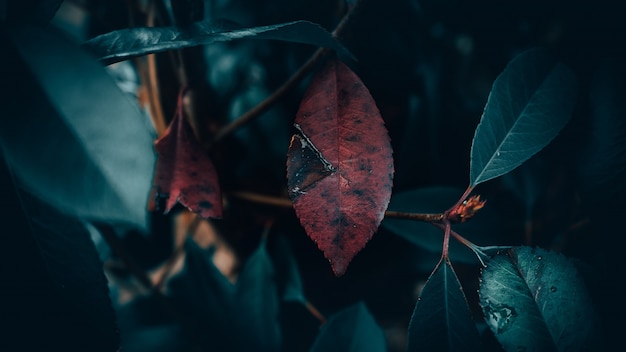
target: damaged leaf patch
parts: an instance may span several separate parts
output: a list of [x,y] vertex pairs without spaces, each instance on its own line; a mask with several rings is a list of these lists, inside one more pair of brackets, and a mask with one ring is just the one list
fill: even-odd
[[162,137],[156,141],[155,148],[159,155],[157,162],[153,192],[156,209],[160,208],[161,203],[165,203],[164,212],[169,212],[177,202],[204,218],[222,218],[222,204],[217,172],[211,160],[201,145],[197,140],[183,112],[183,102],[184,90],[181,90],[178,100],[176,113],[168,128]]
[[382,117],[365,85],[350,69],[338,60],[330,61],[313,79],[301,104],[295,120],[295,126],[299,133],[292,137],[287,160],[287,177],[290,197],[297,215],[308,236],[314,240],[330,262],[336,276],[344,274],[350,261],[372,237],[381,222],[390,199],[393,179],[393,162],[391,145]]

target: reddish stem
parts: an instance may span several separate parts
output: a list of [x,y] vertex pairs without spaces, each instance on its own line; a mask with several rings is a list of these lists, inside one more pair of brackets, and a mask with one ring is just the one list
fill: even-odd
[[444,228],[444,238],[443,243],[442,258],[448,259],[449,253],[449,242],[451,230],[451,226],[450,222],[446,219],[444,219],[442,224]]
[[444,213],[446,216],[446,218],[448,214],[460,206],[466,198],[470,195],[474,188],[473,186],[468,186],[463,194],[455,204]]

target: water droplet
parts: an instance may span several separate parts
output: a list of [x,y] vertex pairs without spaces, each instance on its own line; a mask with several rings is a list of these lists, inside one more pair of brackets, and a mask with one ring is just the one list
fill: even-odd
[[497,334],[501,333],[507,330],[510,326],[517,314],[513,307],[501,304],[496,304],[492,305],[488,305],[485,309],[485,314],[487,318],[486,322],[492,329]]
[[537,260],[542,260],[542,256],[537,256]]
[[502,154],[500,152],[496,152],[496,156],[500,156]]
[[551,286],[550,289],[551,292],[556,292],[557,290],[558,289],[554,286]]

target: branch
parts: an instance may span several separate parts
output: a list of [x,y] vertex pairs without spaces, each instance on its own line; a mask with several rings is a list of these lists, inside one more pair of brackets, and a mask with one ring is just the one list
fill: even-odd
[[[255,203],[287,208],[291,208],[293,205],[289,198],[272,196],[273,195],[266,195],[245,191],[236,191],[228,193],[229,196]],[[433,223],[441,223],[444,219],[444,214],[416,213],[393,211],[389,210],[385,212],[385,217],[397,218]]]
[[[281,86],[268,97],[253,108],[219,130],[215,136],[213,141],[213,145],[219,142],[239,128],[246,124],[267,111],[295,87],[316,65],[320,61],[331,51],[329,49],[319,48],[312,56]],[[338,38],[344,31],[349,20],[360,2],[358,0],[355,5],[349,10],[339,23],[332,33],[333,37]]]

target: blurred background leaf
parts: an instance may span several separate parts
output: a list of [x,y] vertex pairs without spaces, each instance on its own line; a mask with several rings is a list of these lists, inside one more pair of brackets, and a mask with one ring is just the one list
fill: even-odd
[[12,29],[7,34],[11,41],[2,63],[4,92],[2,99],[6,112],[2,116],[3,127],[0,131],[2,149],[10,169],[22,185],[32,194],[65,213],[73,216],[147,230],[147,204],[155,158],[152,146],[154,135],[148,119],[126,95],[122,93],[100,65],[62,34],[52,28],[24,26]]
[[0,285],[0,320],[3,327],[3,336],[0,346],[4,350],[28,350],[59,349],[69,351],[115,351],[119,347],[120,339],[115,316],[108,293],[107,279],[104,275],[102,265],[85,224],[79,220],[60,213],[56,209],[24,191],[19,184],[13,182],[3,159],[0,165],[0,186],[3,204],[0,219],[4,227],[0,239],[2,275],[3,279]]

